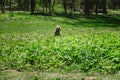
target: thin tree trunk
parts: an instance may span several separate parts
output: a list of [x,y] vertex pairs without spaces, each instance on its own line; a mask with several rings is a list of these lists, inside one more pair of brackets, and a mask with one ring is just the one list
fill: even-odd
[[106,0],[103,0],[103,14],[107,14],[106,2]]
[[48,0],[48,2],[49,14],[51,14],[51,4],[52,4],[51,0]]
[[75,2],[76,1],[72,0],[73,2],[73,8],[72,11],[73,9],[75,14]]
[[67,11],[66,0],[63,0],[63,5],[65,13],[66,15],[67,13]]
[[90,0],[85,0],[85,5],[84,14],[88,16],[90,15]]
[[54,8],[56,1],[54,0],[51,8],[52,8],[52,12],[54,12]]
[[45,11],[45,4],[44,0],[41,0],[41,4],[43,8],[43,12],[42,12],[44,15]]
[[98,8],[99,0],[96,0],[95,12],[97,16],[98,14]]
[[31,14],[34,14],[35,6],[35,0],[31,0]]
[[71,7],[71,13],[73,13],[73,11],[75,8],[75,0],[72,0]]
[[5,13],[5,0],[1,0],[1,12],[4,13]]
[[18,8],[21,12],[23,9],[23,0],[18,0]]
[[10,8],[9,11],[11,14],[11,0],[8,1],[10,1],[9,4]]

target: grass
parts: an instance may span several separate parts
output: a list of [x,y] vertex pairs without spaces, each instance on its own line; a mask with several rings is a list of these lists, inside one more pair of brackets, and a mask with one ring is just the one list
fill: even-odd
[[[0,74],[1,74],[0,78],[9,80],[12,79],[30,79],[34,80],[43,79],[59,80],[64,79],[80,79],[82,80],[92,78],[97,80],[101,80],[103,79],[103,75],[94,75],[89,77],[89,75],[85,75],[87,72],[96,73],[112,74],[112,78],[108,75],[104,76],[106,80],[113,79],[113,75],[118,80],[119,80],[120,60],[120,26],[120,18],[119,14],[98,15],[98,16],[92,15],[94,16],[89,17],[74,15],[68,16],[57,14],[53,16],[31,15],[27,13],[24,14],[20,13],[12,13],[10,14],[6,13],[4,14],[0,14],[0,71],[1,69]],[[56,25],[60,25],[62,28],[61,35],[63,36],[58,37],[54,37],[54,30]],[[76,77],[74,77],[73,72],[75,72]],[[48,74],[48,77],[44,76]],[[26,70],[28,74],[24,74],[26,73]],[[43,75],[41,77],[41,74],[45,74]],[[31,74],[35,74],[36,75],[31,75]],[[12,73],[14,74],[9,74]]]
[[115,74],[109,75],[94,74],[88,73],[80,73],[72,72],[68,73],[64,72],[42,72],[36,71],[38,72],[34,71],[33,72],[29,71],[20,72],[13,70],[5,70],[1,72],[0,73],[1,76],[0,77],[1,80],[119,80],[120,78],[120,76]]
[[1,23],[0,24],[1,28],[0,26],[0,33],[5,32],[5,33],[8,32],[20,31],[24,32],[28,31],[29,33],[29,31],[44,30],[53,30],[56,25],[61,25],[63,29],[63,30],[67,28],[73,28],[90,27],[98,27],[102,28],[107,27],[111,27],[115,28],[120,26],[119,22],[120,16],[114,15],[105,15],[93,16],[90,18],[86,18],[83,16],[73,16],[75,15],[67,16],[63,16],[58,14],[57,16],[45,16],[35,15],[37,16],[32,15],[32,16],[26,13],[25,14],[19,13],[14,14],[10,13],[12,14],[1,14],[0,19]]

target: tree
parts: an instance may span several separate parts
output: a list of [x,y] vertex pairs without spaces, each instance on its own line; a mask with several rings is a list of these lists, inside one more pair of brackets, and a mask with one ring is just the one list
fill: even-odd
[[90,0],[85,0],[84,4],[85,2],[85,5],[84,14],[88,16],[90,15]]
[[54,12],[54,8],[56,1],[57,0],[53,0],[52,3],[51,9],[52,7],[51,11]]
[[67,14],[67,7],[66,2],[68,1],[64,0],[63,0],[62,4],[63,2],[63,6],[65,14]]
[[54,10],[54,6],[56,2],[56,0],[40,0],[39,3],[40,7],[41,7],[43,15],[44,14],[51,14]]
[[97,1],[94,3],[96,3],[95,8],[95,12],[97,16],[98,12],[99,0],[95,0]]
[[23,0],[23,7],[24,11],[25,11],[29,10],[30,2],[29,0]]
[[114,9],[119,9],[120,7],[120,0],[107,0],[107,4],[109,8]]
[[31,14],[34,14],[35,8],[35,0],[31,0]]
[[1,12],[4,13],[5,11],[5,0],[1,0]]
[[8,1],[10,1],[9,4],[10,8],[9,10],[11,13],[12,4],[11,6],[12,1],[10,0]]
[[107,13],[106,2],[108,0],[104,0],[102,1],[103,7],[103,14],[106,14]]
[[23,9],[23,0],[17,0],[18,5],[18,9],[21,10]]

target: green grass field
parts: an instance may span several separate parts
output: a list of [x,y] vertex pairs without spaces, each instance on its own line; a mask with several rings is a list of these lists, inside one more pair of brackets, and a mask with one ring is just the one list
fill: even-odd
[[[110,80],[110,79],[114,80],[114,79],[118,80],[120,79],[119,74],[120,76],[120,14],[117,12],[112,12],[111,14],[105,15],[100,15],[96,16],[94,15],[88,18],[89,17],[74,15],[69,16],[57,15],[59,14],[51,16],[33,15],[29,15],[28,13],[23,14],[21,13],[10,13],[0,14],[0,79],[7,80],[15,79],[16,80],[26,79],[30,80],[39,80],[43,79],[58,80],[71,79],[80,80],[78,79],[85,80],[93,80],[93,79],[98,80]],[[57,25],[60,25],[62,29],[60,37],[54,37],[54,30]],[[113,74],[104,76],[100,75],[86,75],[86,73],[90,73],[89,72],[93,74],[93,73],[104,74]],[[75,77],[73,77],[74,72],[76,74]],[[26,73],[27,71],[28,75],[24,73]],[[35,75],[30,75],[33,74]],[[26,75],[25,77],[23,76]],[[49,76],[44,76],[47,75]]]

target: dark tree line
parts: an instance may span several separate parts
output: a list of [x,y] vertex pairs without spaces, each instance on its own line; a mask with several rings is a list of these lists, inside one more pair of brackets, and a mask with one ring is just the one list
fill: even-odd
[[[120,0],[0,0],[0,4],[1,8],[0,8],[2,13],[4,13],[6,11],[30,11],[32,15],[33,14],[37,12],[37,11],[41,11],[41,13],[46,14],[50,14],[54,13],[55,9],[56,9],[55,6],[56,5],[61,5],[61,9],[63,8],[65,14],[67,14],[69,12],[73,13],[74,12],[75,14],[75,11],[81,11],[81,10],[83,11],[85,15],[89,15],[93,13],[93,12],[97,14],[101,12],[101,13],[106,14],[107,12],[107,8],[115,9],[120,8]],[[36,6],[39,9],[37,10],[36,11]]]
[[0,5],[1,3],[1,12],[4,13],[5,11],[5,0],[1,0]]
[[[39,0],[39,4],[42,9],[42,13],[45,14],[51,14],[54,10],[54,6],[56,2],[56,0]],[[35,0],[31,0],[31,14],[34,14],[35,10],[36,1]]]

